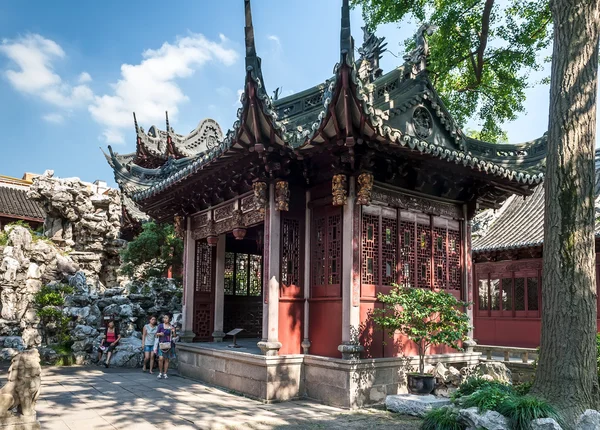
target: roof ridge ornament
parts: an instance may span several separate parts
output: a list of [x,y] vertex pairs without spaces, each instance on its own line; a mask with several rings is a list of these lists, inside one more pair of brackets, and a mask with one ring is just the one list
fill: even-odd
[[372,82],[383,74],[383,70],[378,66],[383,53],[387,50],[387,42],[385,42],[385,37],[377,37],[366,25],[360,28],[363,30],[363,43],[358,50],[360,56],[357,62],[357,67],[361,79]]
[[411,52],[403,56],[404,60],[410,65],[412,65],[412,72],[413,76],[421,72],[426,70],[427,62],[430,52],[428,42],[425,35],[431,36],[439,27],[426,22],[419,27],[414,37],[415,47]]
[[133,112],[134,123],[136,134],[140,133],[139,132],[139,129],[137,120],[135,112]]
[[341,21],[340,44],[340,63],[346,62],[350,66],[352,66],[354,62],[354,40],[352,37],[351,32],[350,13],[349,0],[343,0],[341,11]]

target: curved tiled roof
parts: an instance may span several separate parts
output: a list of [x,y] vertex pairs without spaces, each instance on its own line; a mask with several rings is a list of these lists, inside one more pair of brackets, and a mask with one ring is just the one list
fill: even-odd
[[[343,0],[340,48],[340,60],[334,69],[334,76],[320,85],[274,102],[265,89],[260,59],[256,54],[249,0],[245,0],[246,18],[245,36],[246,48],[246,81],[237,120],[219,143],[192,156],[182,158],[160,168],[142,170],[131,161],[126,161],[124,156],[112,153],[107,159],[115,171],[116,180],[125,192],[135,201],[139,203],[165,191],[204,169],[210,169],[236,154],[240,137],[245,132],[242,123],[252,117],[254,127],[270,127],[274,140],[271,144],[280,145],[283,150],[300,154],[322,144],[331,139],[331,117],[336,115],[356,121],[357,116],[365,119],[360,124],[362,137],[399,152],[413,153],[455,165],[498,178],[512,190],[529,189],[542,182],[547,142],[546,137],[520,145],[495,145],[466,137],[446,109],[428,77],[426,70],[417,70],[413,63],[407,63],[372,81],[359,73],[353,56],[354,44],[350,30],[348,0]],[[411,115],[416,106],[424,106],[444,136],[421,138],[407,125],[406,115]],[[353,106],[339,102],[342,90]],[[344,132],[353,129],[345,125]],[[260,133],[255,138],[259,143]]]
[[[484,233],[472,241],[473,253],[509,250],[539,246],[543,244],[544,232],[544,187],[538,186],[530,197],[515,196],[506,201],[500,210],[498,215]],[[596,212],[599,213],[600,179],[600,150],[596,150],[596,182],[595,186],[596,204]],[[600,235],[600,223],[596,222],[596,235]]]
[[21,185],[4,183],[0,182],[0,216],[5,216],[18,219],[19,218],[30,219],[38,221],[44,221],[45,215],[42,209],[36,202],[31,200],[27,197],[28,185]]

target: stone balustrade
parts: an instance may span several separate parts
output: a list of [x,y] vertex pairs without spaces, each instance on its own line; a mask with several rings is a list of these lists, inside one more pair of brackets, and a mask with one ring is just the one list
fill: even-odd
[[487,360],[498,360],[494,357],[500,356],[504,359],[500,361],[511,362],[511,356],[516,356],[520,357],[522,363],[527,364],[532,364],[532,356],[537,356],[537,350],[533,348],[510,347],[490,345],[478,345],[474,347],[474,351],[481,352]]

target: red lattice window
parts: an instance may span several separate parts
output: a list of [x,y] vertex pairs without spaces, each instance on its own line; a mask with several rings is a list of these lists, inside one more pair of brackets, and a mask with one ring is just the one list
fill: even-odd
[[328,255],[329,259],[328,270],[328,285],[335,285],[340,284],[341,280],[340,281],[341,266],[342,230],[341,215],[328,215]]
[[433,255],[435,271],[434,282],[434,287],[441,289],[447,288],[447,281],[446,277],[447,271],[447,228],[435,227],[433,229]]
[[417,241],[416,245],[417,247],[416,251],[417,257],[417,287],[428,288],[431,284],[431,231],[429,226],[417,224]]
[[461,251],[460,244],[460,232],[458,231],[448,229],[448,253],[447,257],[448,261],[449,279],[448,289],[461,290],[461,269],[460,260]]
[[397,281],[396,269],[397,259],[397,223],[396,219],[382,217],[381,251],[382,269],[382,285],[389,286]]
[[317,295],[326,296],[337,296],[340,292],[335,288],[327,288],[331,286],[339,287],[341,280],[342,248],[342,221],[341,210],[337,208],[322,208],[319,210],[315,210],[311,241],[312,267],[311,280],[312,278],[312,288],[319,287],[319,291],[313,292]]
[[282,283],[287,286],[294,285],[300,285],[300,222],[295,219],[284,218],[282,221],[282,233],[281,268],[281,275]]
[[312,284],[313,286],[325,284],[325,268],[326,246],[326,217],[322,216],[314,219],[313,228],[313,236],[311,241],[312,247]]
[[379,281],[379,216],[375,215],[363,214],[362,219],[362,283],[370,285],[378,285]]
[[414,253],[415,239],[415,224],[412,222],[400,221],[399,225],[400,233],[400,248],[399,252],[400,256],[399,261],[400,274],[399,279],[400,284],[413,287],[414,283],[415,251]]
[[525,278],[514,278],[514,307],[515,311],[525,311]]
[[262,295],[262,256],[253,254],[226,252],[225,257],[225,282],[224,287],[226,295],[245,296],[258,296]]
[[201,241],[197,241],[196,244],[195,269],[195,292],[212,292],[212,254],[213,248],[208,245],[208,243]]

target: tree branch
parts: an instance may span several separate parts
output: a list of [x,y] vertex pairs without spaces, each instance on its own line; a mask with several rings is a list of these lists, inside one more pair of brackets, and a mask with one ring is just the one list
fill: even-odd
[[482,16],[482,23],[480,37],[479,36],[480,43],[477,52],[477,67],[475,70],[475,74],[477,82],[481,82],[484,62],[484,55],[488,40],[492,7],[494,4],[494,0],[486,0]]

